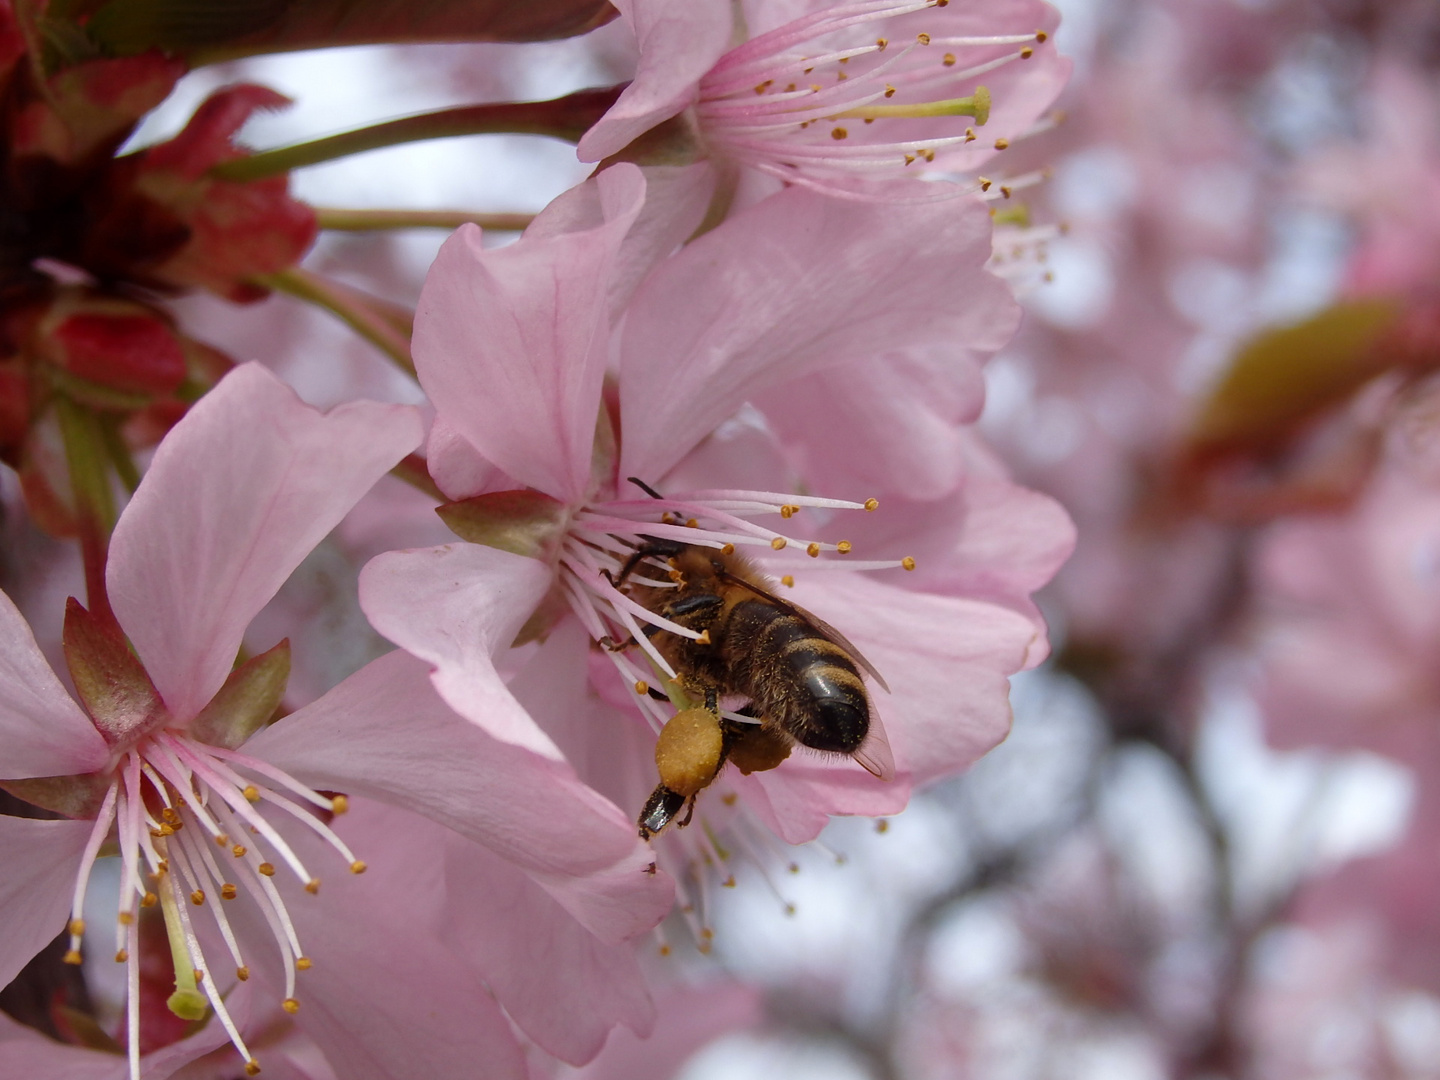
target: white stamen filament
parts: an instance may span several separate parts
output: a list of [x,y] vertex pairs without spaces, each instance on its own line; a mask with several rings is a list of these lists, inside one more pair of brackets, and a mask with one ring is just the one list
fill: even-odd
[[[357,873],[364,869],[344,842],[303,804],[238,771],[256,774],[321,809],[334,811],[336,802],[303,785],[275,767],[235,751],[199,744],[184,734],[162,731],[151,735],[124,755],[102,800],[83,852],[72,898],[68,962],[79,962],[83,905],[93,867],[113,826],[118,840],[122,868],[116,924],[116,959],[127,964],[126,1038],[130,1080],[140,1078],[140,919],[143,909],[158,902],[167,927],[176,974],[176,991],[170,1003],[184,1017],[207,1001],[252,1075],[259,1069],[223,1002],[225,984],[208,966],[190,909],[208,908],[240,978],[247,976],[243,949],[221,903],[243,891],[251,895],[267,923],[284,965],[286,1009],[294,1011],[296,970],[307,966],[287,907],[270,876],[273,871],[258,848],[230,841],[251,832],[284,861],[311,892],[317,884],[288,844],[246,795],[280,808],[327,842]],[[231,846],[239,874],[223,872],[206,838]]]

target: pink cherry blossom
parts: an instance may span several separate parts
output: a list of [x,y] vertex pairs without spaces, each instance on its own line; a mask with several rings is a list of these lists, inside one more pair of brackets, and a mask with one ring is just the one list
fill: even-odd
[[[1069,523],[1054,506],[1010,533],[1020,551],[1035,550],[1037,571],[1011,572],[1004,552],[973,547],[953,576],[954,594],[906,589],[903,550],[876,560],[822,535],[854,518],[886,518],[871,502],[791,494],[796,480],[773,436],[761,433],[745,449],[717,450],[716,432],[741,409],[768,409],[767,389],[879,353],[931,348],[948,336],[995,348],[1013,326],[1013,309],[1003,286],[987,274],[988,216],[981,204],[954,200],[941,209],[833,200],[799,188],[763,201],[667,258],[657,244],[642,171],[622,163],[606,170],[567,200],[560,223],[546,212],[514,246],[486,251],[473,228],[456,233],[442,250],[422,295],[415,337],[416,368],[438,414],[431,440],[432,469],[458,511],[505,504],[519,528],[492,544],[461,543],[379,556],[361,574],[361,603],[377,630],[434,666],[433,684],[450,705],[498,738],[575,765],[589,782],[636,805],[627,777],[654,784],[641,717],[658,729],[671,713],[634,686],[676,674],[648,645],[642,624],[663,624],[609,580],[644,536],[666,536],[701,545],[744,547],[775,577],[794,575],[796,597],[839,628],[884,671],[896,693],[875,695],[876,727],[887,730],[898,780],[881,782],[850,761],[800,756],[774,772],[737,782],[754,810],[788,841],[811,839],[831,812],[888,813],[903,807],[910,784],[963,767],[1003,737],[1008,721],[1006,676],[1044,656],[1043,628],[1021,594],[1041,584],[1069,548]],[[525,664],[508,687],[494,656],[524,624],[545,641],[502,665]],[[591,641],[629,639],[636,650],[593,652]],[[656,500],[623,479],[640,476],[667,497]],[[855,440],[884,437],[861,422]],[[645,277],[634,272],[642,256],[656,267]],[[961,348],[961,382],[972,377]],[[934,448],[917,436],[916,455]]]
[[[231,671],[246,626],[304,556],[422,435],[415,409],[361,402],[318,413],[257,364],[237,368],[167,435],[114,532],[107,573],[110,601],[135,654],[114,629],[73,603],[66,625],[66,656],[85,710],[66,694],[13,605],[0,594],[0,676],[6,685],[0,723],[6,788],[78,821],[0,820],[9,871],[3,884],[8,922],[0,943],[0,982],[6,982],[69,916],[72,954],[81,948],[81,908],[92,863],[115,826],[123,865],[115,947],[129,974],[127,1037],[130,1076],[141,1075],[137,923],[143,907],[161,907],[178,973],[172,1007],[198,1018],[209,1007],[249,1073],[257,1067],[228,992],[254,972],[286,1014],[298,1013],[297,976],[312,966],[305,946],[315,945],[314,1005],[300,1018],[330,1060],[348,1076],[443,1076],[468,1056],[484,1054],[502,1076],[522,1071],[507,1025],[492,1002],[485,1023],[462,989],[442,991],[446,1010],[407,1002],[413,1023],[464,1028],[470,1036],[398,1042],[373,1020],[397,1012],[388,987],[428,972],[484,995],[474,969],[413,928],[385,935],[372,913],[351,916],[348,902],[318,901],[319,871],[337,857],[354,873],[367,869],[344,838],[351,831],[323,819],[347,809],[348,798],[320,793],[340,789],[426,815],[536,887],[562,918],[612,943],[648,928],[670,903],[668,882],[641,872],[649,859],[622,812],[578,782],[567,768],[489,739],[434,698],[422,666],[400,652],[378,660],[312,704],[265,728],[284,688],[284,644]],[[513,807],[536,801],[549,808],[522,832],[514,828]],[[536,1039],[567,1047],[540,1022]],[[643,1008],[624,1017],[637,1029],[649,1022]],[[221,904],[246,891],[254,906]],[[387,910],[383,924],[405,921]]]
[[[869,183],[919,172],[932,162],[947,170],[971,171],[1031,129],[1065,84],[1070,69],[1049,41],[1059,20],[1053,8],[1037,0],[1009,0],[1000,6],[935,0],[873,0],[795,5],[771,1],[747,4],[740,19],[750,38],[729,50],[736,16],[730,3],[708,0],[677,6],[646,0],[631,0],[619,7],[635,33],[640,52],[636,77],[609,112],[580,141],[581,160],[596,161],[616,153],[656,124],[678,117],[705,154],[792,183],[812,185],[837,193],[880,195]],[[929,198],[955,194],[954,187],[926,191]]]

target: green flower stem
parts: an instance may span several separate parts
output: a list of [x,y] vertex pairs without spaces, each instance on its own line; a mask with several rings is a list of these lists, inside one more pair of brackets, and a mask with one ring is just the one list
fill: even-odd
[[344,231],[372,231],[394,229],[429,228],[453,230],[466,223],[474,223],[487,231],[520,231],[527,227],[534,218],[533,214],[509,213],[484,214],[461,211],[374,210],[327,208],[314,208],[318,224],[321,229]]
[[118,418],[108,418],[100,423],[100,428],[108,458],[118,477],[129,493],[133,495],[141,479],[139,471],[121,433]]
[[218,179],[247,182],[286,173],[294,169],[376,149],[423,140],[482,134],[522,134],[545,135],[576,143],[617,98],[623,86],[597,90],[585,90],[557,99],[539,102],[513,102],[459,107],[406,117],[347,132],[231,160],[210,169],[210,175]]
[[394,305],[299,267],[293,267],[275,274],[256,277],[255,283],[292,295],[329,311],[378,348],[399,367],[413,377],[415,372],[409,344],[411,314]]
[[79,529],[89,611],[100,617],[113,621],[105,583],[105,569],[110,535],[116,522],[116,511],[108,465],[109,455],[102,423],[95,415],[64,396],[56,394],[54,403],[66,459]]
[[438,488],[429,474],[426,459],[417,454],[411,453],[391,470],[392,475],[402,480],[441,503],[449,502],[447,498]]

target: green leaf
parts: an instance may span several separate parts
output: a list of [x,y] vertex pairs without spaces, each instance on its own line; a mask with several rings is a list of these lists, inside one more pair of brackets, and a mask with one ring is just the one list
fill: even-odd
[[1401,310],[1394,301],[1369,299],[1341,302],[1300,323],[1260,333],[1243,348],[1203,406],[1189,433],[1192,452],[1203,454],[1231,451],[1264,451],[1283,444],[1301,423],[1345,401],[1388,366],[1375,346],[1396,324]]
[[232,672],[220,690],[189,725],[189,733],[200,742],[229,749],[237,748],[268,723],[279,707],[287,685],[291,665],[288,637],[268,651],[252,658]]
[[556,557],[558,544],[567,524],[565,504],[539,492],[527,490],[513,490],[482,495],[437,507],[436,512],[450,529],[463,540],[534,558],[550,561]]

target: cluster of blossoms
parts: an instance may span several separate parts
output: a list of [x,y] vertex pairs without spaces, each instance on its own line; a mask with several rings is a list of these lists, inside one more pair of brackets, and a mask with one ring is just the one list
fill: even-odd
[[[995,156],[1041,127],[1069,69],[1053,48],[1056,14],[1041,1],[882,0],[807,6],[635,2],[620,7],[639,52],[629,84],[540,103],[481,106],[381,126],[399,141],[473,128],[562,134],[600,168],[495,247],[485,214],[444,242],[412,314],[296,265],[337,214],[293,199],[286,170],[339,152],[330,141],[253,156],[230,141],[253,111],[285,104],[273,90],[235,85],[209,98],[177,138],[136,152],[121,148],[188,69],[220,58],[335,41],[565,37],[607,20],[604,6],[583,1],[415,17],[400,30],[367,6],[293,19],[270,11],[201,28],[104,9],[86,17],[0,0],[0,86],[6,99],[0,297],[0,451],[20,482],[5,484],[7,515],[77,546],[83,584],[59,611],[17,550],[0,593],[1,985],[52,987],[20,1023],[0,1015],[0,1075],[165,1077],[185,1070],[319,1077],[537,1076],[594,1059],[618,1024],[643,1037],[689,992],[641,966],[637,951],[675,907],[702,950],[712,934],[707,898],[728,836],[812,841],[833,815],[895,814],[917,787],[966,768],[1007,734],[1009,677],[1046,657],[1046,627],[1030,598],[1068,555],[1073,531],[1058,504],[1014,485],[971,430],[983,403],[982,363],[1013,335],[1020,315],[1009,286],[990,271]],[[634,823],[655,778],[655,737],[698,684],[654,642],[661,630],[701,648],[720,644],[639,598],[677,585],[647,545],[748,554],[812,639],[874,671],[865,755],[797,753],[776,769],[721,772],[683,823],[652,839]],[[351,399],[322,413],[264,367],[300,363],[285,355],[241,363],[206,343],[173,298],[200,290],[243,304],[279,289],[330,309],[414,377],[429,409]],[[316,549],[369,530],[357,601],[373,628],[398,647],[311,691],[321,640],[287,600],[286,583]],[[97,987],[110,957],[123,973],[118,1017],[90,1010],[67,966]],[[725,686],[715,723],[774,725]],[[431,536],[442,521],[459,540],[400,550],[374,536]],[[745,994],[716,1016],[752,1016]],[[74,564],[46,548],[57,581]]]

